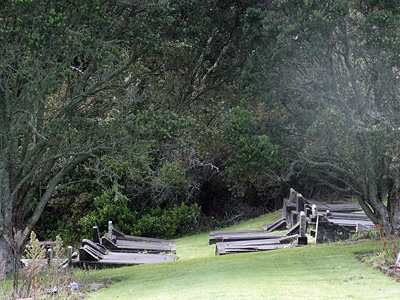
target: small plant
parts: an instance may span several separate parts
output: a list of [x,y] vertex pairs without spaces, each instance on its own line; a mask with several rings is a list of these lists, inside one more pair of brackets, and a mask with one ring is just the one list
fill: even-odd
[[394,238],[389,236],[384,235],[384,227],[380,225],[375,225],[374,227],[381,242],[379,245],[378,250],[374,255],[364,258],[364,262],[371,265],[375,268],[386,265],[394,265],[396,261],[398,253],[400,252],[400,242]]
[[39,241],[34,231],[32,231],[30,235],[30,240],[28,244],[27,244],[25,248],[25,252],[24,257],[27,259],[34,259],[38,258],[41,254],[42,251],[44,251],[44,247],[41,246]]
[[[21,270],[15,269],[14,282],[12,288],[6,284],[6,281],[0,282],[0,299],[8,300],[24,298],[41,299],[61,299],[66,300],[71,299],[80,299],[82,293],[91,292],[90,282],[87,278],[86,271],[82,274],[80,270],[71,270],[59,268],[56,264],[48,265],[45,260],[46,252],[45,248],[41,246],[37,237],[33,231],[30,236],[30,242],[25,246],[24,259],[25,266]],[[22,244],[22,234],[18,231],[14,231],[13,239],[8,241],[13,249]],[[58,235],[54,249],[55,256],[63,255],[62,241]],[[1,271],[6,267],[4,262],[0,262],[0,274],[6,273]]]
[[54,247],[53,246],[54,257],[57,258],[61,258],[66,257],[66,253],[65,249],[64,244],[60,236],[58,234],[56,237],[56,243]]

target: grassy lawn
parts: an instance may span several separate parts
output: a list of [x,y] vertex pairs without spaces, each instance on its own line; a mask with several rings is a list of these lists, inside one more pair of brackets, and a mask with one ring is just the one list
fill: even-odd
[[[323,245],[312,245],[295,248],[256,253],[214,256],[215,245],[208,246],[208,234],[200,234],[176,240],[179,261],[111,269],[91,272],[89,276],[93,279],[100,281],[107,277],[114,283],[107,288],[91,294],[88,299],[394,299],[400,296],[400,284],[396,283],[395,279],[360,263],[354,254],[372,252],[377,249],[377,244],[372,242],[350,245],[341,244]],[[230,230],[260,229],[262,224],[271,222],[279,217],[280,213],[274,213],[228,228]]]

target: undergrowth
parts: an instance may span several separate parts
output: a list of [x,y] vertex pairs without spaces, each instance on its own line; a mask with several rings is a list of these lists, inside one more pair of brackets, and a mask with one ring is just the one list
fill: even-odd
[[[86,270],[64,268],[56,264],[48,264],[46,258],[46,250],[39,242],[34,232],[31,232],[30,240],[25,249],[24,257],[25,259],[25,266],[14,272],[13,280],[6,280],[6,278],[1,278],[0,283],[0,299],[6,300],[23,299],[55,299],[72,300],[83,299],[86,293],[90,292],[93,287],[88,279]],[[58,237],[54,249],[55,258],[62,254],[62,241]],[[21,243],[19,234],[14,234],[14,240],[7,241],[16,245]],[[5,274],[6,265],[4,261],[0,265],[0,274]]]
[[379,225],[373,226],[376,230],[378,238],[381,241],[378,245],[378,250],[372,255],[367,255],[361,260],[374,268],[378,268],[382,266],[390,266],[395,265],[398,255],[400,251],[400,241],[396,237],[390,236],[385,236],[383,227]]

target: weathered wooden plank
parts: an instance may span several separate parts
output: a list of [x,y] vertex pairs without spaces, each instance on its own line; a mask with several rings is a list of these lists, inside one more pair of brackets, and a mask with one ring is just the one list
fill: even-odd
[[360,205],[355,203],[328,203],[320,201],[314,200],[310,200],[306,201],[311,205],[314,204],[317,206],[319,212],[325,211],[328,210],[331,212],[349,212],[362,211],[362,209]]
[[101,243],[99,230],[97,226],[93,226],[92,231],[92,238],[93,242],[99,244]]
[[93,248],[87,245],[85,245],[79,249],[79,260],[88,261],[99,261],[104,258],[104,255]]
[[108,249],[114,252],[129,252],[133,253],[144,252],[155,254],[158,254],[163,252],[170,253],[176,253],[176,245],[174,244],[159,243],[149,242],[138,241],[124,240],[117,239],[115,243],[104,237],[102,239],[102,245]]
[[120,240],[118,238],[115,246],[109,246],[109,249],[115,252],[144,252],[156,254],[161,252],[176,253],[176,245],[174,244],[159,243],[149,242],[145,242],[126,240]]
[[350,236],[351,230],[346,227],[339,224],[336,224],[327,219],[325,216],[319,215],[318,215],[316,227],[316,243],[335,242],[342,239],[346,239]]
[[104,256],[102,260],[94,261],[76,260],[72,263],[75,265],[90,265],[98,267],[105,266],[103,267],[115,266],[132,265],[136,265],[152,263],[156,263],[168,261],[173,261],[177,259],[177,255],[165,255],[149,254],[127,253],[120,253],[110,252],[109,254]]
[[263,225],[267,233],[279,230],[285,230],[287,226],[287,222],[286,218],[282,218],[269,225]]
[[97,244],[87,239],[83,239],[82,242],[82,246],[89,245],[87,246],[91,246],[90,247],[95,249],[103,255],[106,254],[107,250],[105,247],[99,244]]
[[324,215],[329,219],[340,219],[359,220],[365,220],[369,221],[370,220],[365,214],[353,213],[334,212],[327,216],[326,216],[326,212],[323,212],[320,214]]
[[285,236],[289,236],[297,234],[301,233],[300,232],[300,222],[298,222],[289,229],[287,231],[285,234]]
[[247,240],[268,239],[276,239],[280,238],[284,236],[284,234],[278,234],[264,233],[266,232],[260,233],[232,233],[224,234],[220,232],[220,234],[216,235],[210,235],[209,242],[210,245],[218,242],[239,241]]
[[267,233],[267,231],[265,230],[238,230],[236,231],[216,231],[210,232],[210,235],[214,235],[215,236],[220,235],[237,234],[246,234],[263,233]]
[[371,231],[375,230],[374,227],[376,225],[371,226],[373,225],[365,225],[358,223],[356,226],[356,232]]
[[341,219],[336,219],[328,218],[329,222],[343,226],[348,227],[354,227],[354,228],[358,225],[356,224],[361,224],[367,226],[374,226],[374,224],[372,221],[368,220],[359,220]]
[[216,244],[216,250],[215,254],[217,255],[221,255],[237,253],[258,252],[263,251],[267,251],[285,248],[291,247],[290,245],[284,244],[279,244],[281,243],[275,244],[253,245],[242,245],[235,243],[220,242]]
[[256,246],[261,245],[278,244],[280,243],[280,239],[264,239],[260,240],[250,240],[242,241],[224,242],[224,243],[227,247],[236,246],[234,247],[241,246]]
[[118,240],[123,240],[140,241],[145,242],[164,243],[174,243],[174,241],[162,239],[153,238],[147,237],[143,237],[137,236],[127,235],[120,231],[114,228],[112,228],[112,233],[116,238]]

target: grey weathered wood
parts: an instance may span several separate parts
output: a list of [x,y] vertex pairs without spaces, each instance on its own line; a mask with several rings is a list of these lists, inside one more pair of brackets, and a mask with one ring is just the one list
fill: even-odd
[[52,263],[53,257],[53,250],[52,249],[48,249],[48,264],[50,265]]
[[111,240],[113,239],[112,234],[112,229],[113,227],[111,219],[108,223],[108,239]]
[[284,236],[283,234],[275,234],[267,233],[264,231],[250,231],[234,232],[230,231],[224,232],[218,231],[220,232],[212,232],[210,233],[209,242],[210,245],[218,242],[237,241],[249,240],[266,239],[273,239],[280,238]]
[[116,244],[111,240],[107,237],[108,235],[107,233],[107,236],[104,236],[101,238],[101,245],[108,249],[114,247],[116,247]]
[[300,237],[304,237],[306,236],[307,224],[306,216],[303,210],[302,212],[301,210],[300,215]]
[[79,249],[79,260],[82,261],[98,261],[102,259],[103,257],[103,255],[99,252],[87,245],[85,245]]
[[336,224],[332,222],[325,217],[321,215],[319,215],[317,219],[316,232],[316,243],[335,242],[342,239],[347,239],[349,236],[351,232],[349,229],[339,224]]
[[318,213],[318,209],[316,205],[314,203],[312,206],[312,214],[311,216],[314,221],[316,221],[316,220]]
[[210,236],[226,235],[233,234],[258,234],[258,233],[262,234],[266,234],[268,232],[265,230],[239,230],[235,231],[214,231],[210,232]]
[[296,197],[298,193],[292,188],[290,188],[289,199],[291,204],[296,204]]
[[147,237],[143,237],[137,236],[127,235],[120,231],[114,228],[112,228],[112,235],[116,237],[117,240],[124,240],[141,241],[146,242],[165,243],[174,243],[174,241],[170,240],[153,238]]
[[[340,219],[359,220],[365,220],[369,221],[370,220],[365,214],[357,213],[351,213],[335,212],[331,212],[330,216],[327,216],[330,219]],[[326,214],[327,213],[321,213],[321,214],[326,216]]]
[[299,193],[297,194],[296,195],[296,211],[299,212],[306,210],[304,208],[304,201],[303,196]]
[[290,212],[289,217],[288,223],[289,227],[291,227],[298,223],[299,221],[299,212],[295,210],[294,210]]
[[356,228],[356,232],[372,231],[374,230],[374,226],[362,225],[364,224],[357,223]]
[[285,230],[287,227],[287,222],[285,218],[282,218],[269,225],[264,225],[265,227],[266,232],[271,232],[281,230]]
[[87,239],[83,239],[82,242],[82,246],[88,245],[89,246],[95,249],[103,255],[105,255],[107,251],[107,250],[103,245],[97,244]]
[[288,230],[285,234],[285,236],[291,236],[289,235],[299,234],[300,232],[300,222],[298,222],[289,229]]
[[358,220],[340,219],[334,219],[328,218],[328,221],[334,224],[340,225],[354,230],[356,229],[357,224],[361,224],[361,225],[373,227],[374,225],[375,224],[371,221],[363,220]]
[[119,253],[111,252],[102,258],[104,259],[96,260],[75,260],[73,265],[81,266],[86,265],[98,267],[103,267],[124,266],[145,264],[152,263],[157,263],[169,261],[173,261],[177,259],[177,255],[166,255],[150,254],[128,253]]
[[245,242],[220,242],[216,243],[216,250],[215,255],[221,255],[237,253],[258,252],[263,251],[267,251],[291,247],[290,245],[284,244],[279,243],[279,239],[274,243],[270,243],[266,242],[266,244],[248,244]]
[[328,210],[332,212],[351,212],[362,211],[362,209],[360,205],[355,203],[338,203],[340,204],[334,203],[328,203],[320,201],[314,200],[309,200],[307,201],[311,204],[309,205],[315,204],[320,212]]
[[117,239],[117,241],[115,244],[109,243],[103,245],[108,249],[114,252],[132,252],[136,253],[141,252],[145,252],[154,254],[166,252],[164,253],[176,253],[176,245],[174,244],[159,243],[149,242],[138,241],[122,240]]
[[293,234],[295,235],[290,235],[283,237],[278,241],[282,244],[288,244],[294,242],[298,239],[299,235],[297,234]]
[[288,199],[284,199],[283,204],[282,214],[282,218],[286,219],[288,222],[290,217],[290,212],[292,211],[296,211],[296,204],[294,203],[295,204],[290,203],[290,200]]
[[68,246],[68,267],[71,268],[72,266],[72,246]]
[[99,230],[97,226],[93,226],[92,231],[92,239],[94,243],[100,244],[101,240],[100,242],[100,235]]
[[297,239],[297,245],[306,245],[308,244],[308,240],[306,234],[307,227],[307,223],[306,216],[304,211],[301,211],[300,214],[300,222],[299,235]]

